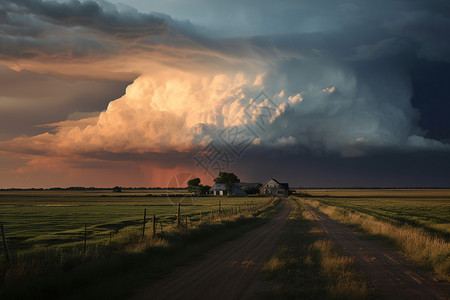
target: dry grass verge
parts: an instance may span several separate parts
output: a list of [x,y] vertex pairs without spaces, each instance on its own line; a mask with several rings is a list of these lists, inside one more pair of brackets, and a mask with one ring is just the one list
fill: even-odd
[[354,260],[350,257],[341,255],[332,241],[326,238],[326,234],[318,228],[315,221],[307,211],[302,209],[301,205],[297,199],[291,198],[294,209],[281,236],[274,254],[264,266],[264,275],[273,282],[272,289],[263,296],[268,299],[364,299],[370,296],[370,289],[364,278],[354,267]]
[[362,213],[356,213],[340,208],[332,206],[325,206],[316,201],[309,201],[309,203],[339,222],[355,226],[366,233],[371,235],[384,237],[391,241],[409,257],[421,266],[434,270],[437,275],[442,279],[450,281],[450,244],[441,238],[433,236],[421,228],[411,226],[407,224],[398,226],[385,221],[378,220],[372,216]]

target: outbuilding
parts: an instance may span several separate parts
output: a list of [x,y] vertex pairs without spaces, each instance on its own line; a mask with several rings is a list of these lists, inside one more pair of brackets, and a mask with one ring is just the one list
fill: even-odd
[[278,196],[288,196],[290,193],[289,188],[289,184],[287,183],[281,183],[276,180],[276,179],[272,178],[271,179],[267,181],[264,185],[261,186],[260,190],[260,194]]
[[[217,183],[213,185],[210,190],[210,194],[212,194],[218,196],[223,196],[228,195],[228,192],[226,188],[226,185],[222,183]],[[234,184],[232,186],[231,195],[234,196],[247,196],[247,193],[241,189],[238,185]]]

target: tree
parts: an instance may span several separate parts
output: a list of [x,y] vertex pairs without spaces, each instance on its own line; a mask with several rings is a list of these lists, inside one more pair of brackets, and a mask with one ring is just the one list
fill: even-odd
[[196,178],[192,179],[187,182],[188,186],[198,187],[199,186],[201,181],[200,178]]
[[207,185],[204,185],[206,186],[200,184],[201,182],[200,178],[195,178],[190,180],[186,183],[188,184],[187,189],[188,191],[197,195],[206,195],[209,191],[211,187]]
[[200,194],[201,190],[200,182],[201,182],[200,178],[195,178],[190,180],[186,183],[188,184],[187,189],[190,192],[196,194]]
[[118,186],[116,186],[113,188],[113,192],[121,192],[122,190],[122,188]]
[[206,195],[209,191],[211,187],[212,186],[204,185],[206,186],[201,185],[199,186],[200,188],[200,194],[202,195]]
[[255,185],[250,188],[246,191],[248,195],[249,194],[259,194],[259,191],[262,185],[262,184],[259,183]]
[[240,181],[240,180],[234,173],[220,172],[219,173],[218,177],[214,179],[215,184],[216,183],[220,183],[225,184],[226,190],[227,190],[227,194],[231,194],[233,184],[241,182]]

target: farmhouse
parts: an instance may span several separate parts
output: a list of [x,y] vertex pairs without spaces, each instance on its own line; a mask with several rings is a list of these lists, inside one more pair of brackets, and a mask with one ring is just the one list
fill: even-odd
[[[228,194],[226,187],[226,185],[222,183],[217,183],[213,185],[210,190],[209,190],[211,194],[219,196],[224,196]],[[234,184],[232,186],[231,196],[247,196],[247,193],[242,190],[238,185]]]
[[260,194],[268,195],[281,196],[288,196],[290,192],[289,191],[289,187],[288,183],[281,183],[279,182],[275,179],[272,178],[260,187]]

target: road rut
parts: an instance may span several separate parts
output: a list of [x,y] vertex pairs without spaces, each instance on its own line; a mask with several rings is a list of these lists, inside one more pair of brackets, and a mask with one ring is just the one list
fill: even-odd
[[365,275],[369,280],[374,282],[379,294],[377,297],[383,299],[450,299],[450,285],[448,282],[438,281],[432,273],[420,269],[400,254],[393,251],[378,242],[374,241],[360,239],[354,231],[331,219],[325,214],[312,207],[308,207],[311,213],[318,222],[319,227],[327,233],[343,249],[346,254],[354,257],[356,265]]

